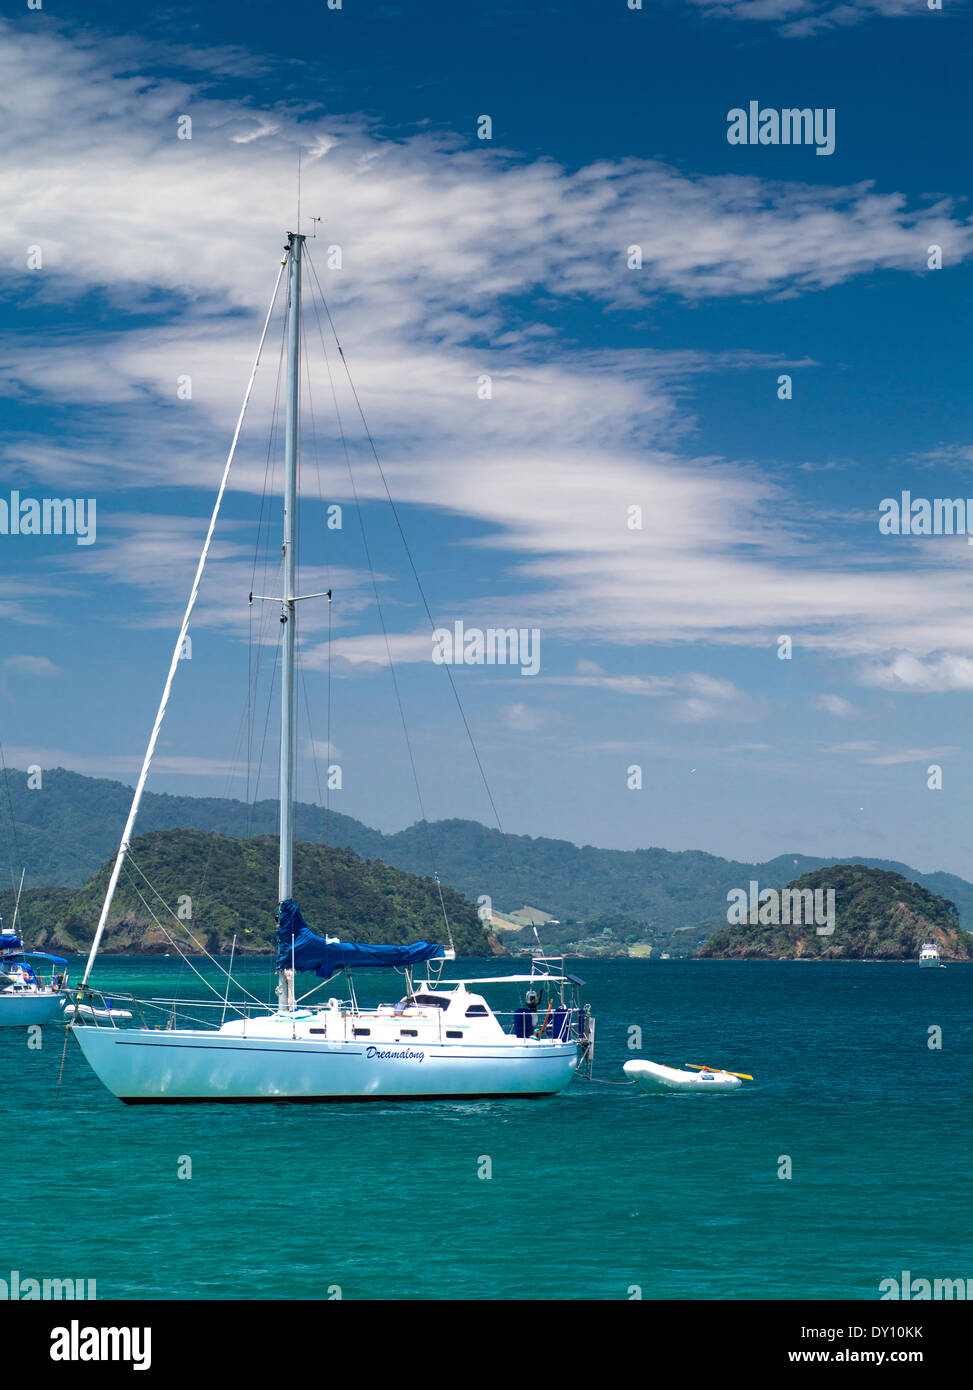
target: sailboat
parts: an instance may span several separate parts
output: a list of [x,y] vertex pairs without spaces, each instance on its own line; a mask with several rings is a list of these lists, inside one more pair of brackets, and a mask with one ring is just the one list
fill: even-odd
[[[27,951],[21,938],[12,930],[3,929],[0,925],[0,1027],[42,1025],[49,1022],[59,1015],[67,997],[62,991],[66,976],[56,974],[56,968],[66,969],[67,960],[44,952]],[[37,959],[45,960],[53,967],[48,982],[38,976],[31,962]]]
[[[44,952],[28,951],[17,929],[17,923],[25,871],[21,875],[11,927],[5,927],[0,916],[0,1026],[14,1026],[23,1027],[46,1024],[59,1015],[67,997],[63,991],[67,983],[67,959]],[[51,966],[50,978],[46,981],[35,972],[32,960],[46,960]],[[60,975],[56,973],[57,966],[62,970]]]
[[[77,997],[79,1007],[70,1028],[90,1066],[111,1092],[125,1103],[371,1100],[532,1096],[558,1094],[593,1053],[594,1021],[579,999],[582,982],[565,971],[563,958],[534,955],[529,972],[489,978],[441,978],[453,950],[421,940],[405,945],[360,944],[318,935],[306,925],[292,891],[295,762],[295,655],[298,595],[295,546],[298,466],[301,277],[305,236],[290,232],[167,679]],[[180,1027],[175,1002],[164,1024],[153,1026],[144,1017],[150,1002],[132,998],[127,1010],[139,1017],[130,1027],[115,1008],[98,1007],[100,996],[89,983],[120,874],[126,858],[148,772],[167,705],[283,271],[287,270],[287,353],[283,551],[278,895],[276,945],[277,998],[274,1004],[237,1003],[210,1027]],[[395,968],[405,976],[402,996],[371,1009],[359,1008],[350,972],[359,967]],[[352,997],[313,1005],[296,997],[295,976],[309,972],[324,981],[346,973]],[[496,1013],[481,990],[485,987],[526,986],[522,1005]],[[415,967],[427,963],[426,979],[415,979]]]

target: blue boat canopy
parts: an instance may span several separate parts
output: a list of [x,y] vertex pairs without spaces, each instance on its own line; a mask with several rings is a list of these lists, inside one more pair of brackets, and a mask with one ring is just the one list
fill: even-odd
[[24,952],[26,957],[46,959],[60,966],[66,966],[68,962],[65,958],[39,951]]
[[23,941],[14,934],[0,934],[0,953],[5,953],[11,951],[23,952]]
[[315,974],[326,981],[343,967],[388,966],[406,966],[430,959],[445,957],[442,945],[420,941],[402,945],[373,945],[348,943],[320,937],[308,928],[296,903],[289,899],[281,903],[278,923],[276,969],[281,970],[294,966],[297,970]]

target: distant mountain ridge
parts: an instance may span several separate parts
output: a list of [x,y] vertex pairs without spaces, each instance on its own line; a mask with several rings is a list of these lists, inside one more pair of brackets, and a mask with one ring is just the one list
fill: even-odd
[[[453,819],[429,823],[428,830],[441,880],[474,902],[486,894],[500,911],[517,911],[526,898],[561,920],[586,919],[611,911],[644,920],[651,935],[666,934],[683,927],[726,922],[727,894],[756,878],[762,887],[780,888],[799,876],[842,862],[895,872],[956,904],[962,926],[973,929],[973,883],[947,872],[920,874],[904,863],[851,855],[839,859],[787,854],[756,864],[732,861],[700,851],[608,850],[554,839],[507,834],[507,849],[499,832],[474,821]],[[0,793],[0,869],[16,862],[7,809],[12,805],[19,858],[28,868],[28,883],[80,887],[93,876],[116,848],[133,793],[126,784],[58,769],[44,772],[41,790],[27,790],[25,774],[10,769]],[[425,829],[420,823],[387,835],[339,812],[299,803],[295,808],[295,833],[298,841],[323,842],[327,824],[327,843],[423,877],[431,873]],[[243,838],[277,832],[277,803],[268,799],[249,807],[241,801],[146,792],[137,828],[141,834],[156,830],[193,829]]]

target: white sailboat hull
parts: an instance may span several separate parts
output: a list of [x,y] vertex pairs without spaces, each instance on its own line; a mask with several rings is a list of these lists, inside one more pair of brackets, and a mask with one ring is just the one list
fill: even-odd
[[65,996],[58,992],[42,990],[35,992],[9,993],[0,993],[0,1026],[16,1026],[21,1027],[46,1024],[59,1015]]
[[580,1053],[576,1043],[528,1039],[476,1045],[423,1044],[411,1046],[340,1041],[314,1041],[268,1036],[228,1036],[202,1031],[119,1029],[75,1024],[72,1029],[90,1065],[111,1093],[127,1103],[184,1102],[375,1100],[556,1094],[570,1084]]

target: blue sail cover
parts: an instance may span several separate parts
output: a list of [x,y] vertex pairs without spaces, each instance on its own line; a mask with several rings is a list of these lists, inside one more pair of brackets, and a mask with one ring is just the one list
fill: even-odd
[[23,948],[23,943],[21,939],[15,935],[11,934],[0,934],[0,953],[4,953],[12,951],[22,952]]
[[327,940],[311,932],[304,921],[298,906],[292,899],[281,903],[278,923],[276,969],[282,970],[293,966],[298,970],[328,979],[343,967],[386,966],[406,966],[446,955],[442,945],[418,941],[403,945],[366,945]]

